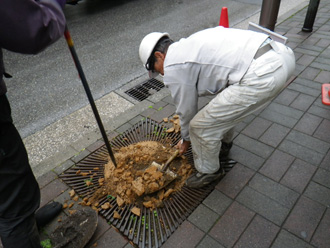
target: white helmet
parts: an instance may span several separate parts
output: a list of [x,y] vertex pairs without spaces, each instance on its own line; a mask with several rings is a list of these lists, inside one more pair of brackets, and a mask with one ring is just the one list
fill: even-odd
[[[139,51],[139,55],[142,62],[145,67],[146,65],[146,64],[153,50],[157,43],[161,38],[166,36],[169,37],[169,34],[167,33],[153,32],[151,33],[150,33],[144,37],[140,44]],[[155,73],[149,72],[149,76],[152,77],[154,77],[158,75],[158,73]]]

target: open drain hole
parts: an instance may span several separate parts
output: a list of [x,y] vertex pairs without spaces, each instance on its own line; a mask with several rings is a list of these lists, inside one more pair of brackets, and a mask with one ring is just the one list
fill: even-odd
[[159,91],[163,88],[164,88],[164,84],[161,82],[155,79],[150,79],[146,81],[124,92],[128,95],[136,100],[141,101],[145,100],[147,98],[151,95]]
[[[169,198],[163,201],[165,207],[152,209],[141,207],[141,216],[136,216],[130,211],[134,205],[127,205],[123,207],[118,206],[115,198],[109,198],[106,196],[99,201],[100,206],[108,201],[112,207],[106,210],[100,210],[99,213],[133,243],[139,247],[158,248],[170,237],[179,226],[211,192],[217,183],[216,182],[199,189],[192,189],[184,186],[181,190],[176,192]],[[106,147],[103,146],[79,162],[73,167],[64,172],[60,177],[68,185],[82,198],[91,196],[99,187],[98,179],[104,177],[104,166],[108,161],[108,153]],[[143,141],[157,141],[163,144],[176,144],[181,138],[180,133],[167,133],[164,135],[157,135],[158,132],[153,132],[156,130],[162,133],[166,127],[161,125],[154,121],[147,118],[141,121],[122,134],[111,140],[111,144],[114,149]],[[92,171],[95,167],[99,168],[96,174],[93,178],[93,183],[94,187],[88,187],[85,182],[90,176],[83,177],[77,174],[77,171],[85,172]],[[193,157],[191,147],[185,155],[188,159],[189,163],[193,166]],[[114,211],[118,212],[122,218],[117,220],[113,217]],[[226,171],[231,170],[228,167]]]

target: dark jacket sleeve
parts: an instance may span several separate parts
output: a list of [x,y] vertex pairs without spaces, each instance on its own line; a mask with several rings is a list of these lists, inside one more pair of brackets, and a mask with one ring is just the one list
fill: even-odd
[[53,0],[42,0],[38,1],[30,0],[1,0],[0,15],[0,47],[15,52],[27,54],[35,54],[41,51],[49,45],[53,43],[57,40],[64,34],[65,24],[65,17],[61,8],[57,2]]

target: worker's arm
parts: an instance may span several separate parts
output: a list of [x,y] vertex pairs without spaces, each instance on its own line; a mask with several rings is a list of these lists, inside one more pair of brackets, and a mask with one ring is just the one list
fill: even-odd
[[197,84],[199,72],[195,65],[191,65],[188,64],[184,65],[180,65],[170,68],[166,68],[164,79],[165,84],[169,87],[174,102],[176,106],[176,113],[180,116],[181,134],[182,138],[186,141],[190,141],[189,132],[189,124],[192,119],[198,111],[198,99]]
[[66,23],[64,14],[61,7],[65,1],[63,0],[42,0],[38,1],[30,0],[1,0],[0,17],[0,47],[15,52],[29,54],[35,54],[41,51],[49,45],[53,43],[57,40],[64,34],[65,24]]

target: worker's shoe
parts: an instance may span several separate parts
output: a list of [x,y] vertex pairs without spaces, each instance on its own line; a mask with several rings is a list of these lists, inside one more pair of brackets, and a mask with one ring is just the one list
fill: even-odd
[[227,157],[228,157],[231,147],[232,149],[233,142],[228,143],[222,142],[221,149],[219,154],[219,158],[222,159],[226,158]]
[[58,202],[52,202],[38,209],[35,214],[35,217],[38,229],[40,229],[50,222],[61,212],[62,208],[62,204]]
[[185,183],[186,186],[192,188],[201,188],[211,183],[212,182],[221,178],[225,175],[225,172],[223,168],[220,168],[217,173],[211,174],[206,174],[198,172],[196,172],[187,179]]

